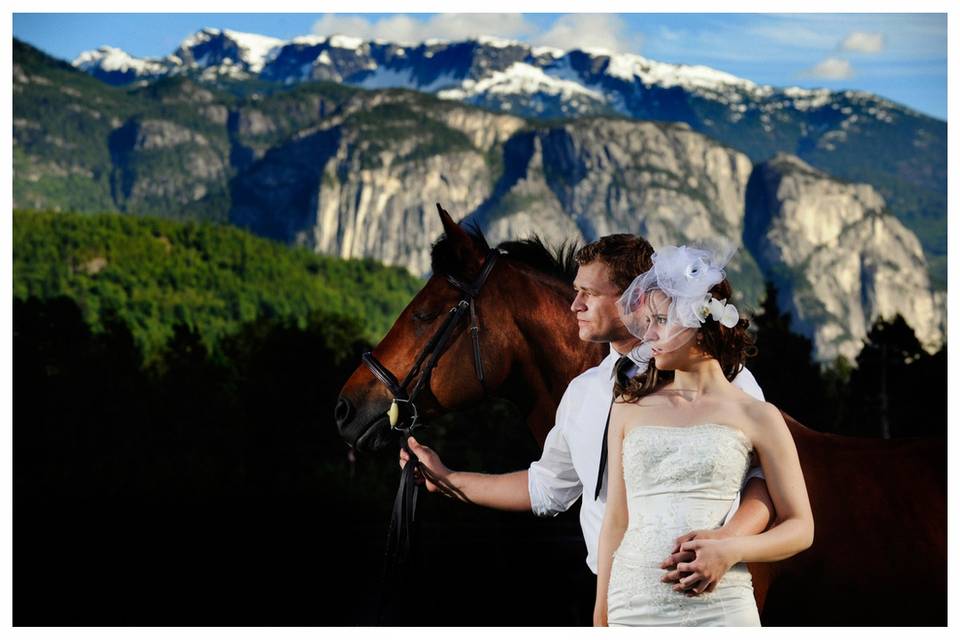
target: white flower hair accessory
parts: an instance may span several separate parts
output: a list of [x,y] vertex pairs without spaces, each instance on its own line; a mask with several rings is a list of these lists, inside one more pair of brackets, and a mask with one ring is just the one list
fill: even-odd
[[702,308],[702,320],[705,321],[708,315],[725,327],[732,328],[739,322],[740,317],[737,308],[731,304],[726,304],[726,299],[718,300],[707,293],[704,300],[704,305]]

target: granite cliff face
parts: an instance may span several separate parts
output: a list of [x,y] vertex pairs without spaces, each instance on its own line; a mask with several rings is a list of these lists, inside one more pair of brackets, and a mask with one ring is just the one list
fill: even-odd
[[[657,245],[722,237],[735,240],[741,238],[745,191],[751,168],[749,158],[683,126],[597,118],[550,126],[537,126],[516,118],[444,103],[443,108],[398,96],[369,96],[343,109],[343,116],[297,135],[295,139],[272,150],[236,180],[230,221],[262,234],[343,257],[369,257],[404,266],[421,276],[429,271],[429,246],[441,232],[434,202],[478,225],[491,243],[537,234],[552,245],[574,240],[583,243],[613,232],[640,233]],[[741,252],[733,270],[747,280],[743,289],[752,304],[761,290],[762,276],[747,252]],[[388,123],[369,114],[390,115]]]
[[[504,150],[505,171],[491,199],[471,215],[494,242],[536,233],[556,244],[572,238],[585,243],[614,232],[640,233],[657,246],[723,238],[739,241],[742,231],[745,191],[752,166],[747,156],[680,125],[599,118],[589,118],[550,127],[534,128],[510,140]],[[740,251],[730,268],[741,284],[739,291],[750,304],[756,303],[762,287],[762,276],[748,253]]]
[[428,271],[430,246],[443,231],[435,210],[436,201],[462,216],[480,206],[490,195],[498,169],[497,155],[508,138],[526,124],[521,119],[453,105],[425,105],[411,93],[392,94],[363,94],[345,104],[335,117],[297,133],[292,139],[271,149],[236,178],[229,221],[266,236],[306,246],[316,251],[346,258],[367,257],[404,267],[421,276]]
[[862,348],[862,341],[873,322],[880,317],[890,319],[901,313],[926,349],[932,351],[943,344],[945,336],[944,295],[931,291],[926,262],[918,238],[889,213],[882,197],[869,185],[843,183],[813,168],[796,157],[783,154],[755,168],[748,190],[744,241],[781,293],[777,305],[795,318],[794,329],[812,338],[817,359],[825,361],[840,355],[852,360]]

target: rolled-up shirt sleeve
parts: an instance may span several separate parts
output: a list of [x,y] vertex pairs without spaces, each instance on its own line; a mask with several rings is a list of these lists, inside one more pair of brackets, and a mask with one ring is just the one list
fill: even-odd
[[556,415],[556,423],[547,436],[541,458],[530,465],[528,475],[528,488],[532,511],[537,516],[554,516],[569,509],[582,494],[582,484],[574,466],[569,447],[565,434],[565,424],[568,412],[562,399]]

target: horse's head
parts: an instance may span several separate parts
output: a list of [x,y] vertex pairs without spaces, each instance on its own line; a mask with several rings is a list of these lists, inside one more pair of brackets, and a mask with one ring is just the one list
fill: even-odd
[[512,350],[508,344],[521,338],[510,314],[501,312],[508,307],[504,298],[508,291],[499,272],[508,268],[506,260],[496,261],[500,253],[492,252],[481,235],[468,233],[437,205],[446,236],[434,246],[432,258],[433,273],[424,287],[401,313],[390,331],[374,349],[368,365],[358,367],[342,388],[335,412],[339,433],[349,445],[362,450],[376,450],[386,446],[395,439],[387,415],[395,396],[411,393],[422,378],[422,387],[412,405],[400,405],[408,414],[415,411],[420,419],[473,403],[500,386],[510,371]]

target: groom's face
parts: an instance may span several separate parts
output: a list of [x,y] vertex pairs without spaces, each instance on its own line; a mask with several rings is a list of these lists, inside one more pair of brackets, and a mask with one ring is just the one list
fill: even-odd
[[589,342],[615,342],[630,339],[630,335],[620,319],[616,304],[621,292],[611,279],[609,268],[602,262],[598,260],[579,266],[574,285],[577,294],[570,308],[575,313],[578,321],[580,339]]

